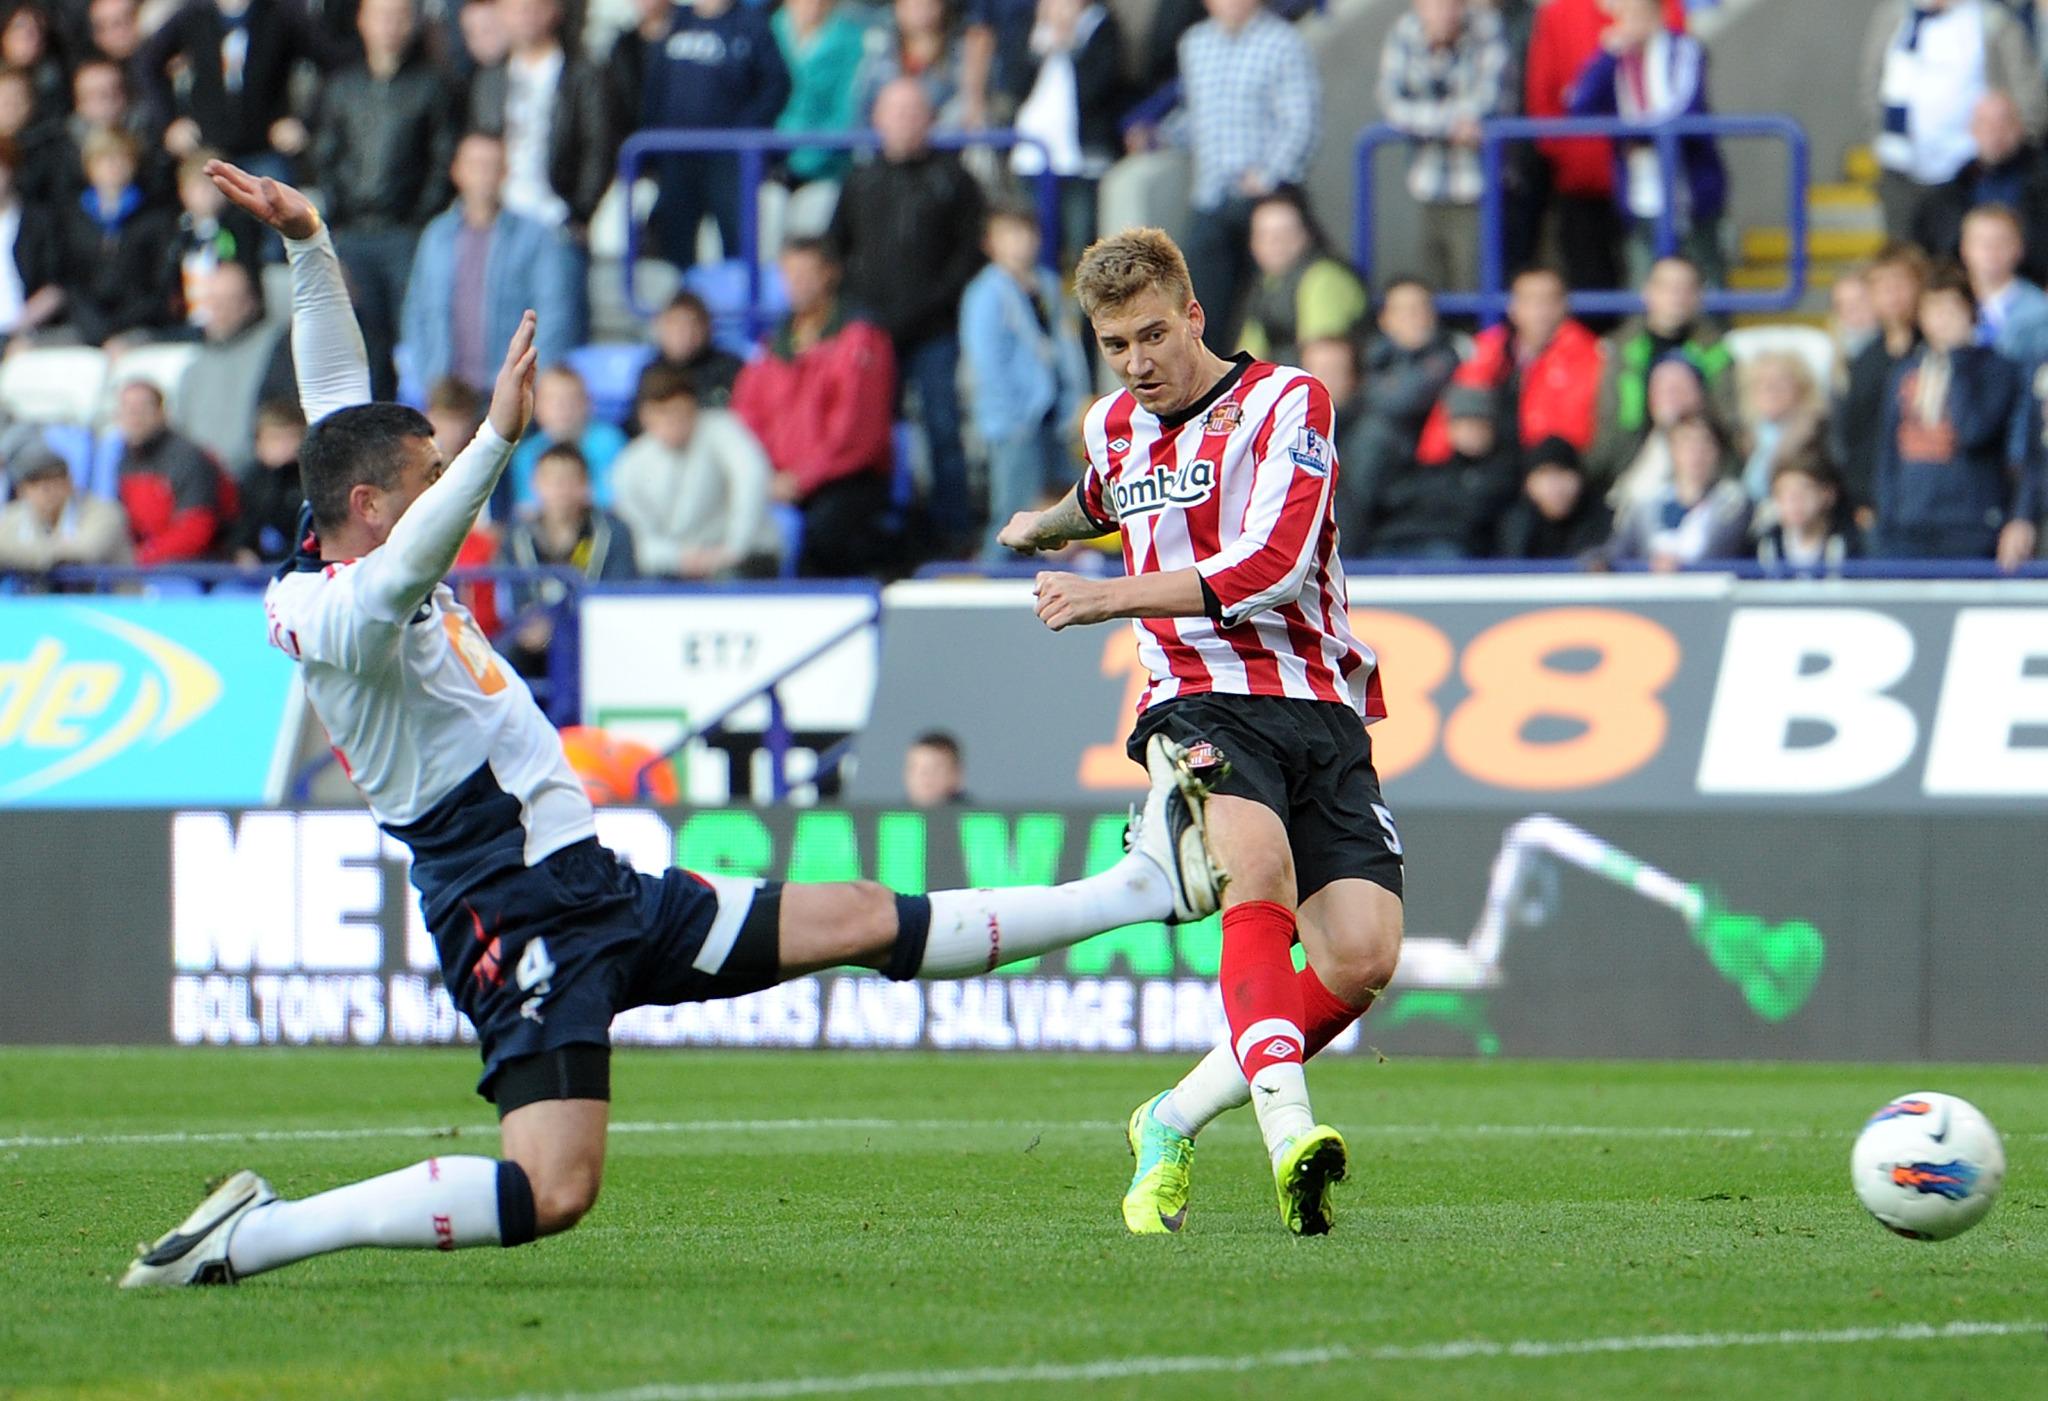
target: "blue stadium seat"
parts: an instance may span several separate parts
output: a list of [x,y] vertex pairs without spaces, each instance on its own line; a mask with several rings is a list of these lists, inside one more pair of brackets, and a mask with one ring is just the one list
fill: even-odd
[[656,354],[653,346],[629,342],[590,344],[570,350],[565,363],[583,379],[595,418],[620,426],[631,414],[641,372]]
[[79,491],[109,499],[117,499],[119,468],[123,445],[111,429],[96,436],[88,426],[69,424],[52,424],[44,427],[42,433],[44,444],[65,460],[70,469],[74,484]]
[[787,295],[775,263],[767,262],[761,267],[760,302],[750,303],[747,265],[744,260],[732,259],[717,263],[698,264],[683,274],[683,286],[701,298],[712,316],[714,336],[721,345],[750,344],[756,331],[772,325],[789,310]]

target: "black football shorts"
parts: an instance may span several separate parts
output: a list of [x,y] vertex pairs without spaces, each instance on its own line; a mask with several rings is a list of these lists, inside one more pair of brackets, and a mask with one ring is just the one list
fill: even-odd
[[1305,900],[1335,879],[1363,878],[1399,896],[1403,893],[1402,845],[1372,763],[1370,738],[1357,712],[1340,703],[1289,698],[1210,693],[1168,700],[1140,715],[1126,750],[1141,765],[1149,737],[1158,732],[1198,752],[1205,742],[1229,762],[1229,773],[1214,784],[1216,793],[1253,800],[1271,809],[1287,827],[1296,872],[1298,900]]

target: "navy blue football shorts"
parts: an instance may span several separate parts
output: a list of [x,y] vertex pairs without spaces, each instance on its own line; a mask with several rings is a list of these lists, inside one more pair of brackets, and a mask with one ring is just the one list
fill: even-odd
[[575,842],[529,867],[520,862],[480,874],[473,865],[455,887],[437,888],[432,863],[415,862],[414,872],[449,992],[478,1032],[485,1067],[477,1092],[505,1113],[539,1099],[608,1097],[609,1028],[615,1015],[633,1007],[737,997],[778,983],[780,884],[697,874],[674,867],[658,875],[643,874],[593,838]]

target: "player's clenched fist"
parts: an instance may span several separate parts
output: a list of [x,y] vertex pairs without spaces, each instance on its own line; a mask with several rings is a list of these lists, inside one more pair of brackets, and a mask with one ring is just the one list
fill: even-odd
[[1110,608],[1110,594],[1106,582],[1066,573],[1042,572],[1036,576],[1035,592],[1037,616],[1052,630],[1058,631],[1070,626],[1100,623],[1114,616]]
[[1025,553],[1032,553],[1046,547],[1040,532],[1041,513],[1034,510],[1017,511],[998,534],[998,544],[1006,548]]

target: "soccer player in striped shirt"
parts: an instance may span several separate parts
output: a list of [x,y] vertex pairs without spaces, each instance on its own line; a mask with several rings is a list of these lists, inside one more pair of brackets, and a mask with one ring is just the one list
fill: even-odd
[[[1312,1116],[1302,1064],[1363,1013],[1394,973],[1402,931],[1400,838],[1380,793],[1365,726],[1384,714],[1373,654],[1351,635],[1332,504],[1336,463],[1332,401],[1323,385],[1301,369],[1214,354],[1202,344],[1206,321],[1178,247],[1158,229],[1135,229],[1093,244],[1077,267],[1076,290],[1102,353],[1126,388],[1096,403],[1085,419],[1086,470],[1078,486],[1053,508],[1015,515],[999,538],[1027,552],[1119,531],[1127,573],[1103,580],[1049,572],[1037,575],[1037,614],[1052,629],[1130,618],[1151,679],[1129,745],[1135,758],[1155,735],[1171,736],[1217,773],[1208,810],[1209,837],[1227,869],[1220,988],[1231,1035],[1176,1086],[1138,1107],[1128,1129],[1137,1169],[1122,1208],[1132,1233],[1178,1231],[1186,1219],[1194,1136],[1222,1111],[1252,1101],[1270,1155],[1282,1217],[1292,1232],[1318,1235],[1331,1227],[1330,1186],[1347,1172],[1344,1139]],[[1298,938],[1308,965],[1297,975],[1290,952]]]
[[283,1200],[253,1171],[232,1173],[185,1221],[139,1253],[122,1287],[218,1284],[352,1246],[437,1249],[522,1244],[573,1226],[594,1203],[602,1173],[609,1111],[609,1025],[626,1008],[733,997],[829,967],[858,964],[897,980],[973,976],[1133,921],[1197,918],[1213,909],[1221,878],[1203,843],[1204,788],[1176,744],[1162,736],[1147,751],[1153,784],[1125,857],[1107,872],[1064,885],[897,896],[873,883],[790,884],[634,869],[597,841],[595,815],[553,729],[443,581],[532,415],[536,319],[528,310],[507,351],[485,422],[472,442],[444,465],[426,418],[403,405],[370,403],[368,362],[327,230],[299,191],[215,161],[207,171],[228,197],[284,235],[293,277],[293,355],[310,430],[300,455],[314,529],[264,597],[272,642],[300,665],[308,700],[375,816],[413,855],[412,875],[454,1004],[475,1027],[485,1065],[478,1091],[500,1111],[502,1157],[450,1153],[300,1200]]

